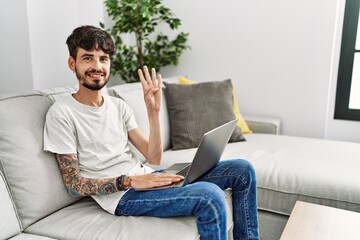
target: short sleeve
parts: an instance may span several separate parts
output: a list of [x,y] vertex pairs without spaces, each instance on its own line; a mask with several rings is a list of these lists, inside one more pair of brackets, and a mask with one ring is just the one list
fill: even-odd
[[44,151],[49,151],[54,153],[65,154],[70,154],[77,153],[76,141],[75,132],[74,128],[70,121],[67,120],[59,114],[55,113],[57,112],[51,108],[47,114],[44,129]]
[[130,131],[136,128],[138,128],[138,125],[136,121],[135,117],[133,113],[133,111],[128,104],[124,101],[122,101],[123,106],[120,108],[123,109],[123,119],[124,119],[127,130]]

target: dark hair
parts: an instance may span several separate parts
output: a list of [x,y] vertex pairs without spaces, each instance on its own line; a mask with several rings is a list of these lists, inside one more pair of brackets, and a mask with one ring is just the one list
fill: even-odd
[[99,28],[92,26],[87,25],[83,26],[77,28],[73,30],[72,34],[67,38],[66,43],[68,46],[69,54],[76,60],[78,48],[82,48],[86,50],[86,51],[90,51],[95,49],[97,50],[101,49],[103,52],[111,56],[115,53],[114,43],[109,33]]

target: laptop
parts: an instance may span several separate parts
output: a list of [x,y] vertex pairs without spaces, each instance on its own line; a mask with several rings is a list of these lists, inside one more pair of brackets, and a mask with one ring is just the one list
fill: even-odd
[[164,172],[174,174],[180,175],[184,176],[184,180],[169,185],[158,187],[151,188],[135,189],[138,191],[158,190],[162,189],[175,188],[184,186],[193,182],[212,168],[219,162],[222,154],[232,134],[237,123],[237,119],[234,119],[207,132],[203,135],[196,153],[191,163],[176,163],[168,168],[164,170]]

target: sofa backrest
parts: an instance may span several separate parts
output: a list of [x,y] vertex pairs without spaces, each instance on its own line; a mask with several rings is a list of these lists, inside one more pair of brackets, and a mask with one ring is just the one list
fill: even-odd
[[[132,108],[137,122],[140,128],[147,137],[149,133],[148,117],[146,106],[144,101],[144,97],[142,87],[140,82],[135,83],[131,83],[113,86],[108,88],[108,92],[110,96],[118,97],[122,99]],[[171,148],[170,133],[170,125],[165,95],[163,94],[160,113],[160,122],[162,129],[162,133],[163,149],[166,150]],[[179,77],[175,76],[170,78],[164,78],[163,81],[170,82],[172,83],[177,82]]]
[[[0,168],[5,179],[13,201],[19,221],[18,229],[14,224],[13,229],[9,227],[9,234],[16,234],[19,229],[22,230],[42,218],[78,200],[78,198],[72,198],[65,189],[60,172],[55,159],[54,154],[43,151],[43,132],[45,116],[49,108],[55,101],[76,91],[76,87],[67,87],[63,88],[58,88],[24,92],[17,94],[0,94]],[[139,126],[145,134],[149,134],[147,112],[143,97],[143,91],[140,83],[113,86],[107,89],[110,95],[121,98],[128,103],[133,110]],[[170,129],[165,97],[163,97],[161,113],[162,136],[164,150],[170,148]],[[171,82],[177,81],[177,77],[163,80]],[[0,226],[0,232],[4,230],[0,224]],[[106,90],[102,93],[107,94]],[[5,230],[4,234],[8,234]]]
[[0,95],[0,163],[3,174],[8,184],[21,224],[21,230],[38,220],[72,203],[77,200],[68,194],[63,185],[62,178],[53,154],[43,151],[43,131],[45,116],[52,103],[48,98],[35,91],[25,92],[27,93],[15,94],[6,94]]
[[20,227],[13,204],[9,190],[2,172],[0,172],[0,227],[0,239],[7,239],[13,236],[18,234],[21,230]]

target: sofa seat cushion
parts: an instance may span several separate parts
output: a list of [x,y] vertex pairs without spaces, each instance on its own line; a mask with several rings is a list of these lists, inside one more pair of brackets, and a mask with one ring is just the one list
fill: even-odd
[[[35,234],[48,236],[53,238],[70,240],[75,239],[96,239],[100,240],[123,239],[139,240],[148,239],[166,240],[170,239],[174,240],[199,239],[195,217],[156,218],[152,217],[120,217],[109,214],[101,209],[95,201],[90,198],[85,198],[80,201],[56,212],[34,224],[25,230],[25,232]],[[231,192],[227,191],[227,197],[231,199]]]
[[9,239],[10,240],[53,240],[51,239],[55,240],[55,239],[44,236],[42,236],[31,234],[22,233],[18,235]]
[[232,158],[238,155],[252,162],[256,170],[258,179],[258,205],[260,209],[287,215],[289,216],[297,200],[360,212],[360,176],[358,172],[360,168],[360,144],[356,143],[307,138],[265,134],[253,134],[247,136],[247,141],[241,145],[229,144],[227,150],[223,156],[225,158]]
[[[247,141],[243,142],[229,143],[226,148],[221,159],[232,159],[237,158],[249,160],[254,166],[257,174],[258,188],[258,207],[263,210],[286,215],[290,215],[296,200],[300,200],[313,203],[360,212],[360,177],[359,173],[360,165],[360,144],[347,142],[335,141],[278,135],[266,134],[255,134],[246,135]],[[196,149],[188,149],[175,151],[169,150],[164,153],[163,162],[158,168],[165,168],[176,162],[190,162],[195,154]]]

